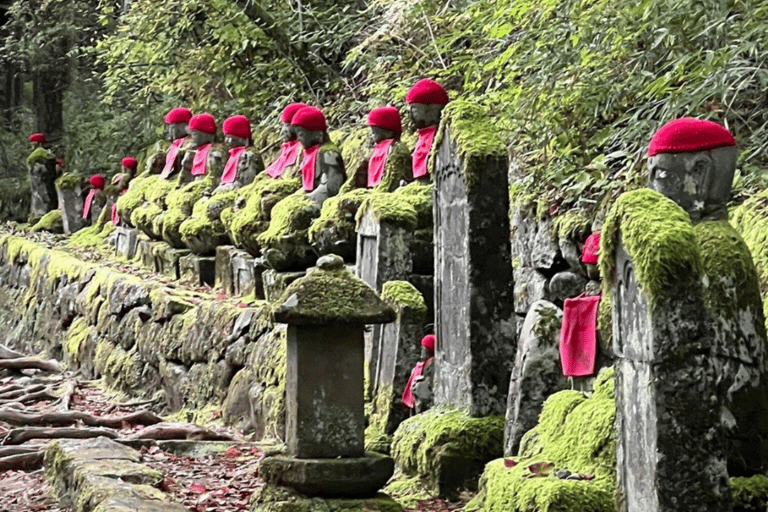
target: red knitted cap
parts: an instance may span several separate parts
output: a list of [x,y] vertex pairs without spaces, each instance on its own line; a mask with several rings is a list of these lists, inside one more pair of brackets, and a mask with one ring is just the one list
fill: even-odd
[[55,161],[56,166],[60,167],[62,169],[66,168],[65,167],[65,161],[61,158],[57,158]]
[[224,134],[248,140],[252,135],[250,123],[249,119],[243,115],[236,115],[226,119],[223,123],[222,130]]
[[736,141],[729,131],[724,127],[711,121],[693,118],[680,118],[667,123],[658,130],[651,139],[648,150],[648,156],[653,156],[662,153],[680,153],[706,151],[722,147],[736,146]]
[[129,156],[125,156],[121,161],[121,166],[127,168],[134,170],[136,170],[138,163],[138,162],[135,157]]
[[581,259],[582,263],[596,265],[599,259],[598,255],[600,242],[600,232],[594,232],[588,237],[583,246]]
[[216,133],[216,125],[214,117],[208,113],[193,115],[189,122],[188,129],[215,135]]
[[435,348],[435,335],[431,334],[424,336],[421,341],[421,346],[426,348],[432,352],[434,352]]
[[90,177],[89,181],[92,187],[98,189],[103,189],[105,185],[105,180],[103,176],[98,174],[95,174]]
[[318,108],[310,106],[305,106],[296,112],[291,120],[291,124],[305,129],[309,131],[320,131],[328,129],[325,117],[321,110]]
[[169,111],[165,117],[165,123],[167,124],[188,123],[192,117],[192,113],[188,108],[182,107],[178,107]]
[[46,139],[43,133],[34,133],[29,136],[29,141],[33,143],[45,144],[46,143]]
[[449,102],[448,95],[445,89],[438,83],[430,79],[425,78],[419,81],[411,87],[406,96],[406,103],[434,104],[445,105]]
[[369,114],[367,121],[368,126],[377,127],[398,133],[402,133],[401,117],[399,112],[396,107],[387,106],[373,109]]
[[281,121],[284,123],[291,123],[294,115],[299,110],[309,105],[302,103],[293,103],[286,106],[283,110],[281,114]]

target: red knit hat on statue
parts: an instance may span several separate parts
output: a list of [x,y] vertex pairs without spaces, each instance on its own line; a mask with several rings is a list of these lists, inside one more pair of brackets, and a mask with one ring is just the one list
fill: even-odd
[[600,241],[600,232],[595,232],[589,236],[583,246],[581,259],[582,263],[596,265],[598,264],[598,256]]
[[138,164],[137,160],[133,157],[129,156],[125,156],[121,161],[121,166],[129,169],[136,170]]
[[34,133],[29,136],[29,141],[32,143],[46,144],[46,140],[45,136],[41,133]]
[[293,103],[286,106],[283,110],[281,114],[281,121],[284,123],[291,123],[292,119],[296,112],[303,108],[309,105],[302,103]]
[[448,95],[445,89],[438,83],[430,79],[425,78],[419,81],[411,87],[406,96],[406,103],[434,104],[445,105],[449,102]]
[[320,131],[328,129],[325,117],[321,110],[318,108],[310,106],[305,106],[296,112],[291,120],[291,124],[309,131]]
[[98,174],[94,175],[92,175],[89,180],[90,183],[93,188],[99,189],[103,189],[105,185],[105,181],[104,177]]
[[216,125],[214,117],[208,113],[196,114],[189,120],[188,129],[193,130],[214,135],[216,134]]
[[435,335],[431,334],[424,336],[421,341],[421,346],[428,349],[429,351],[434,352],[435,348]]
[[369,114],[367,121],[368,126],[381,128],[392,131],[396,133],[402,133],[401,115],[397,109],[398,108],[386,106],[388,107],[379,107],[372,110]]
[[250,123],[249,119],[243,115],[236,115],[226,119],[223,123],[222,130],[224,134],[243,139],[250,139],[252,135]]
[[707,151],[723,147],[736,146],[736,141],[729,131],[724,127],[711,121],[693,118],[681,118],[669,122],[662,126],[652,137],[648,150],[648,156],[653,156],[662,153],[681,153]]
[[178,107],[169,111],[165,117],[165,124],[171,124],[188,123],[192,117],[192,113],[188,108],[182,107]]

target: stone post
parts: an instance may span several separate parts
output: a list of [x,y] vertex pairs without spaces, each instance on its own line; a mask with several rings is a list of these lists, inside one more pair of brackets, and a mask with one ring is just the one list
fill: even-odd
[[60,179],[56,180],[56,189],[59,208],[61,212],[63,229],[65,234],[69,235],[81,229],[87,225],[88,221],[82,217],[84,204],[83,194],[82,177],[73,173],[61,177]]
[[505,412],[510,374],[515,355],[515,322],[513,308],[513,282],[510,252],[509,203],[506,150],[485,113],[464,102],[454,102],[446,108],[441,129],[434,147],[435,171],[434,235],[435,239],[435,317],[437,341],[435,359],[435,404],[445,404],[468,409],[473,417]]
[[273,307],[273,317],[278,322],[287,324],[286,417],[286,434],[287,456],[268,457],[261,463],[260,474],[270,484],[290,487],[308,496],[372,496],[387,482],[395,467],[390,457],[364,453],[363,360],[363,331],[366,324],[386,323],[395,320],[395,312],[381,300],[372,289],[345,269],[341,258],[335,255],[321,257],[316,268],[289,286]]
[[38,148],[28,157],[27,161],[29,169],[29,175],[31,194],[30,217],[34,219],[38,219],[47,213],[57,208],[57,203],[58,199],[55,184],[56,177],[55,158],[53,154],[42,148]]
[[115,228],[115,245],[116,253],[128,259],[133,259],[137,252],[139,239],[137,229],[119,226]]
[[604,277],[611,282],[613,349],[616,357],[617,505],[619,512],[637,512],[731,510],[721,414],[724,403],[717,389],[718,376],[712,356],[715,343],[713,325],[703,298],[701,259],[692,226],[686,213],[672,202],[648,189],[622,195],[614,206],[604,228],[601,267]]

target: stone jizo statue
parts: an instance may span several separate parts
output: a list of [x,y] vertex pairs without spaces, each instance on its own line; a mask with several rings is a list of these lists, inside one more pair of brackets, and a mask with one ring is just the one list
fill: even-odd
[[166,138],[171,144],[165,156],[165,161],[160,174],[162,178],[166,179],[180,170],[181,158],[180,151],[186,140],[188,124],[192,117],[192,113],[188,108],[182,107],[177,107],[168,112],[165,118],[165,126]]
[[[215,140],[217,128],[214,117],[208,113],[202,113],[192,117],[186,128],[190,138],[189,149],[193,149],[196,151],[187,151],[182,159],[181,168],[181,174],[179,178],[179,186],[189,182],[201,179],[206,176],[206,170],[209,165],[209,154],[213,148],[213,144]],[[215,170],[221,166],[214,165],[210,167]],[[223,161],[223,155],[219,156]]]
[[430,79],[421,79],[408,92],[406,98],[408,104],[410,119],[419,136],[413,152],[413,179],[429,180],[428,159],[440,121],[443,108],[449,101],[447,92],[441,85]]
[[421,359],[413,369],[402,396],[402,403],[407,407],[414,410],[417,413],[421,413],[427,410],[431,406],[433,393],[433,387],[434,369],[433,365],[434,361],[435,343],[436,338],[432,333],[423,337],[421,341]]
[[327,132],[327,125],[324,115],[320,109],[308,106],[297,111],[292,120],[299,141],[304,149],[304,158],[301,164],[303,189],[319,208],[327,198],[336,196],[346,178],[344,164],[337,148],[331,142]]
[[281,114],[281,135],[283,142],[280,156],[267,169],[267,174],[273,178],[278,178],[284,175],[286,171],[293,168],[299,161],[299,157],[302,150],[301,144],[297,138],[296,129],[291,123],[296,112],[309,105],[302,103],[292,103],[285,107]]
[[83,210],[83,219],[89,219],[93,222],[99,217],[106,201],[104,190],[106,182],[103,176],[99,174],[90,176],[89,183],[91,188],[85,200]]
[[246,116],[236,115],[225,120],[222,127],[229,156],[224,169],[217,191],[231,190],[251,183],[264,168],[263,162],[258,152],[254,150],[250,122]]

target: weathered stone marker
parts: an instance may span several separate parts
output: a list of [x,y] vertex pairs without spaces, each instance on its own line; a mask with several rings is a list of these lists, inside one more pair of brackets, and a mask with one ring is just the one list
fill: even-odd
[[87,224],[87,220],[83,218],[83,184],[82,177],[78,174],[72,173],[68,173],[55,181],[59,207],[62,215],[62,223],[65,234],[69,235],[81,229]]
[[287,486],[307,495],[336,496],[372,496],[387,482],[395,467],[390,457],[364,453],[363,362],[363,331],[366,324],[386,323],[395,320],[395,312],[378,297],[374,291],[344,268],[343,260],[334,254],[319,258],[317,267],[288,287],[273,309],[274,320],[287,324],[286,423],[287,456],[270,457],[261,463],[260,474],[269,484]]
[[30,217],[34,219],[38,219],[50,211],[56,209],[58,199],[55,184],[56,177],[55,160],[55,156],[51,153],[42,147],[38,147],[28,156],[27,161],[31,194]]
[[473,416],[483,416],[495,413],[504,413],[510,373],[515,353],[515,324],[513,308],[513,284],[509,235],[509,204],[506,149],[484,111],[475,105],[457,101],[449,104],[443,114],[441,139],[435,142],[435,202],[434,206],[435,260],[435,308],[436,336],[435,403],[467,408]]
[[702,283],[702,263],[693,227],[687,214],[673,202],[650,190],[639,190],[622,195],[614,206],[603,230],[604,243],[601,250],[601,274],[611,283],[613,335],[613,350],[616,356],[617,506],[620,512],[731,510],[722,422],[723,398],[718,389],[718,372],[711,356],[715,343],[713,325],[705,304]]

